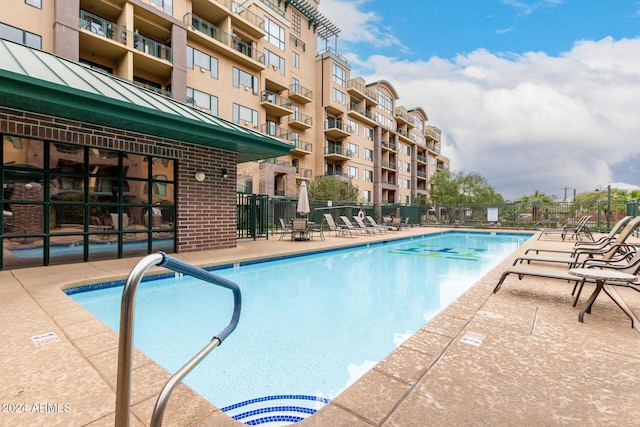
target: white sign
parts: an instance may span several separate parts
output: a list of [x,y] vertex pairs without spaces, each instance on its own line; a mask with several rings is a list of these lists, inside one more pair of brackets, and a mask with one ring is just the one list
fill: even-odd
[[490,222],[498,222],[498,208],[487,208],[487,221]]
[[478,333],[474,332],[468,332],[462,337],[461,342],[473,345],[478,346],[481,344],[485,337],[485,335],[483,334]]
[[39,335],[38,335],[31,338],[37,348],[38,347],[54,343],[59,341],[59,339],[55,333],[54,332],[51,332]]

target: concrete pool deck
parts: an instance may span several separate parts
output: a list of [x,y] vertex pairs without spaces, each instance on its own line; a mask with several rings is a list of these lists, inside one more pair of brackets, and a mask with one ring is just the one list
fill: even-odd
[[[586,287],[577,309],[572,307],[571,284],[557,280],[509,276],[497,294],[491,293],[502,271],[528,247],[570,247],[572,243],[532,238],[361,378],[300,426],[375,426],[476,425],[499,426],[526,425],[638,425],[637,416],[640,393],[640,332],[630,327],[631,322],[605,294],[599,297],[583,323],[578,322],[578,310],[594,287]],[[86,284],[124,279],[140,258],[0,271],[0,357],[2,369],[0,376],[0,426],[113,426],[114,418],[118,335],[67,296],[60,289]],[[328,236],[308,242],[277,240],[239,241],[236,248],[174,255],[198,266],[221,264],[444,231],[440,228],[417,227],[392,234],[351,238]],[[164,426],[242,426],[181,384],[173,394],[165,412]],[[131,426],[147,426],[158,395],[170,374],[139,352],[134,359]],[[640,318],[640,294],[623,289],[618,291],[626,305]],[[32,337],[54,332],[59,341],[36,346]],[[482,341],[473,343],[468,338],[478,338]],[[149,273],[167,270],[155,268]]]

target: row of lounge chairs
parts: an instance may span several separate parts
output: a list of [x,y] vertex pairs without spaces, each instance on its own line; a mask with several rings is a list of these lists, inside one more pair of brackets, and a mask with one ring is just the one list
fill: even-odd
[[[627,216],[616,223],[610,233],[596,241],[588,242],[576,242],[571,249],[530,248],[525,251],[525,255],[516,258],[511,267],[503,272],[493,291],[495,293],[499,291],[507,277],[511,275],[517,275],[520,280],[526,276],[563,280],[574,283],[571,296],[574,296],[573,305],[575,307],[580,297],[581,292],[585,283],[595,283],[597,279],[582,278],[568,272],[573,268],[591,268],[606,269],[636,275],[640,274],[640,253],[635,245],[626,244],[626,240],[640,225],[640,216],[635,217]],[[604,285],[623,287],[640,292],[640,284],[611,280],[607,280]],[[564,264],[569,268],[525,265],[525,261],[528,265],[533,262],[553,265]],[[633,317],[605,289],[605,293],[611,297],[614,301],[630,318],[633,326]],[[539,255],[542,251],[552,255]]]
[[575,225],[556,228],[539,229],[540,233],[538,236],[538,240],[544,237],[560,237],[564,241],[568,238],[574,238],[581,240],[587,238],[593,241],[593,236],[588,227],[588,222],[591,218],[591,215],[583,215]]
[[354,215],[353,217],[354,223],[347,216],[343,215],[339,217],[340,223],[335,222],[331,214],[324,214],[324,221],[327,225],[329,233],[334,232],[336,236],[343,236],[356,237],[361,234],[374,234],[390,232],[399,232],[400,226],[392,225],[379,224],[372,217],[367,215],[363,217]]

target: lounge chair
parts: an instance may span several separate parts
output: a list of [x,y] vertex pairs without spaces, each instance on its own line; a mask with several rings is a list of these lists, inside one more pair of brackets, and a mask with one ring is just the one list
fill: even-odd
[[355,232],[343,226],[338,226],[335,222],[331,214],[323,214],[325,220],[329,229],[329,235],[333,231],[337,237],[338,235],[345,236],[348,234],[351,237],[358,236],[357,232],[353,233]]
[[[525,256],[531,252],[538,254],[541,252],[547,252],[571,254],[573,255],[578,249],[591,250],[601,250],[616,244],[620,244],[624,243],[638,225],[640,225],[640,216],[634,218],[630,216],[626,216],[615,224],[610,233],[593,242],[576,242],[571,250],[563,249],[529,248],[525,252]],[[616,236],[617,233],[622,227],[622,231]]]
[[[356,215],[357,216],[353,216],[353,218],[356,224],[355,228],[359,230],[359,231],[363,231],[367,233],[368,234],[375,235],[377,230],[370,226],[368,226],[363,222],[361,218]],[[343,218],[343,222],[349,221],[350,220],[346,217],[340,217]],[[351,224],[350,221],[349,224]]]
[[582,240],[582,235],[589,238],[593,241],[593,237],[587,226],[587,222],[591,219],[591,215],[585,215],[579,219],[579,221],[573,226],[568,226],[561,228],[545,229],[541,229],[538,238],[539,239],[543,236],[551,236],[555,235],[561,237],[563,242],[569,235],[572,239],[574,237],[578,239]]
[[374,226],[370,224],[365,223],[361,217],[354,214],[353,218],[357,225],[362,229],[371,230],[366,232],[373,234],[376,234],[376,232],[381,234],[386,233],[386,229],[384,227],[380,227]]
[[354,232],[358,235],[360,232],[364,232],[366,231],[369,235],[368,230],[359,229],[361,227],[357,227],[352,224],[348,217],[344,216],[339,217],[343,224],[339,224],[337,225],[342,226],[345,230],[349,230]]
[[585,254],[587,259],[596,256],[602,256],[598,259],[614,261],[628,258],[636,252],[636,246],[621,243],[603,249],[591,250],[578,248],[569,256],[560,257],[535,255],[524,255],[516,258],[512,265],[516,265],[525,261],[529,264],[532,262],[557,263],[561,263],[568,264],[570,268],[575,268],[586,259],[581,257]]
[[367,215],[365,218],[369,223],[369,224],[375,228],[378,228],[385,231],[391,231],[396,232],[399,230],[396,226],[378,224],[372,217]]
[[[552,279],[566,280],[570,282],[575,282],[572,293],[573,296],[578,287],[578,292],[575,296],[573,306],[577,304],[583,287],[585,282],[590,283],[595,283],[595,280],[587,279],[583,279],[569,273],[569,269],[565,269],[556,267],[545,267],[517,265],[509,268],[503,272],[498,282],[493,291],[494,294],[500,289],[506,277],[513,274],[518,276],[520,280],[525,276],[541,277]],[[626,263],[617,263],[600,260],[586,260],[583,267],[592,268],[598,268],[613,269],[631,274],[638,274],[640,271],[640,252],[636,252]],[[639,291],[639,289],[624,282],[608,282],[609,285],[629,287]]]

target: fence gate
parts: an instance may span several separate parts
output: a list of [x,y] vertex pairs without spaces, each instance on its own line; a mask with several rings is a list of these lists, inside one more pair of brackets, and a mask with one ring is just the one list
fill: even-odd
[[243,193],[237,193],[237,238],[253,238],[254,240],[258,238],[268,238],[268,213],[269,195],[262,195]]

